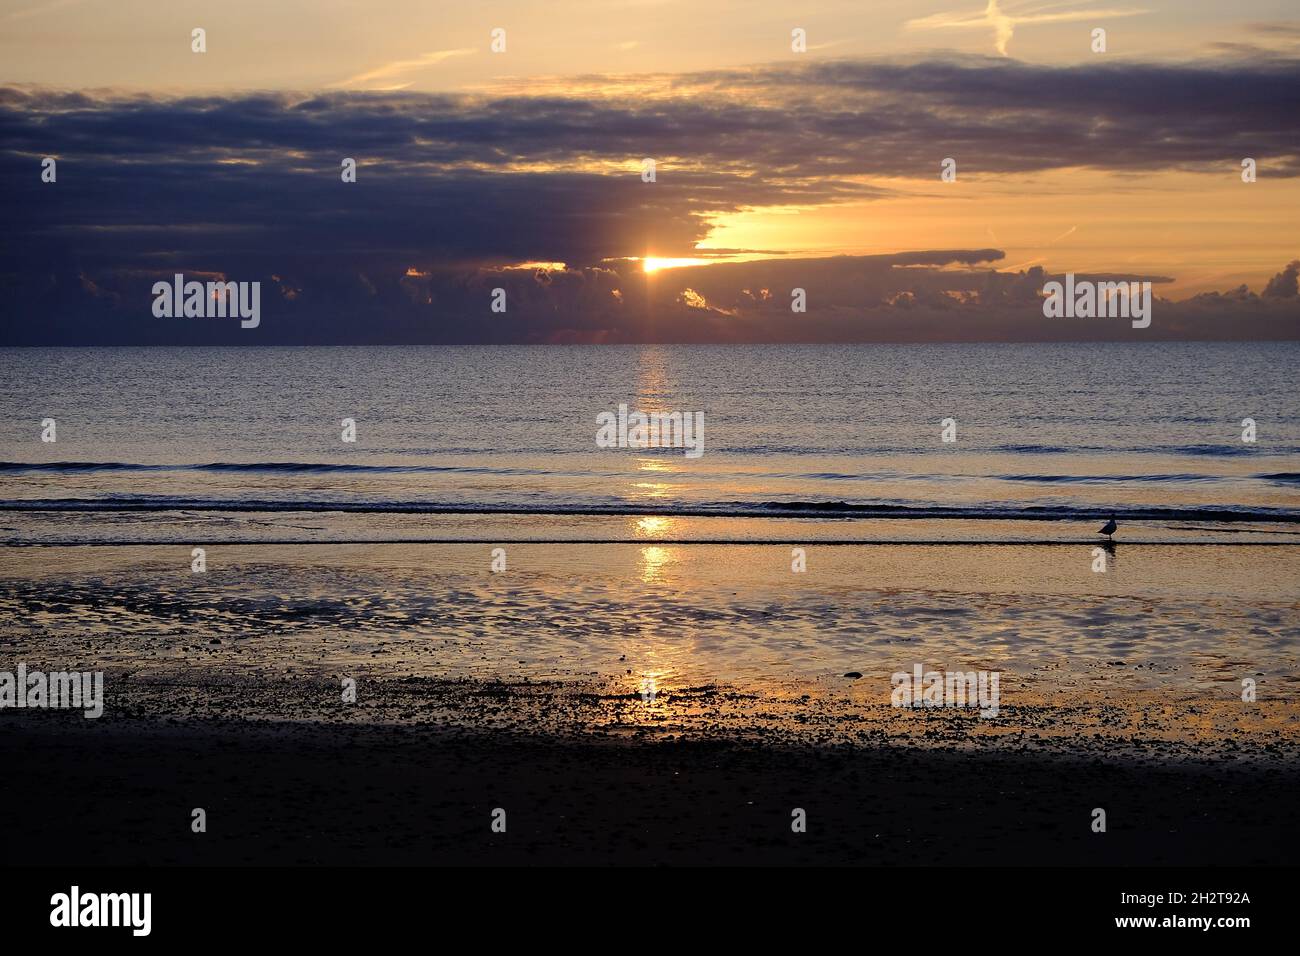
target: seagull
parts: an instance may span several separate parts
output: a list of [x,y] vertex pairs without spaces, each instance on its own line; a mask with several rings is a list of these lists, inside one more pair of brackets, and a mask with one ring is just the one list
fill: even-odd
[[1099,530],[1098,533],[1105,534],[1110,538],[1117,529],[1117,525],[1113,517]]

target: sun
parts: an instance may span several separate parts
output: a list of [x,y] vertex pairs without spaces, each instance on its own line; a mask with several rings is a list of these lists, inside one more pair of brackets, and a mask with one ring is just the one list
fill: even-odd
[[647,273],[653,273],[665,269],[701,265],[706,264],[709,260],[698,258],[669,258],[648,256],[641,259],[643,271]]

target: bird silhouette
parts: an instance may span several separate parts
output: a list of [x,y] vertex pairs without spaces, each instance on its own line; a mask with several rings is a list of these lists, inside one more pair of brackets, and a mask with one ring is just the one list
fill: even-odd
[[1101,528],[1100,528],[1098,533],[1105,534],[1110,538],[1117,529],[1117,523],[1113,517]]

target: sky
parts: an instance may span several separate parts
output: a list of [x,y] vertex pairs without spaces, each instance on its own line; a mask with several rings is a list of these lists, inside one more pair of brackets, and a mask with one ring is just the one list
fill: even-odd
[[[160,3],[132,0],[0,0],[0,179],[5,217],[0,243],[0,344],[762,341],[925,341],[1174,338],[1300,339],[1300,123],[1300,21],[1292,3],[1005,0],[798,3],[641,0],[445,3],[280,0]],[[1096,280],[1151,281],[1156,301],[1149,329],[1107,320],[1047,320],[1041,310],[1042,285],[1067,273]],[[152,283],[180,272],[188,278],[261,282],[261,324],[154,317]],[[357,182],[341,181],[343,158],[357,160]],[[807,312],[791,312],[792,289],[805,289]],[[1242,182],[1242,159],[1256,160],[1257,181]],[[56,182],[41,181],[44,158],[56,160]],[[205,30],[206,52],[192,52],[193,28]],[[493,289],[505,289],[506,312],[492,312]],[[806,31],[806,50],[791,49],[794,29]],[[642,181],[644,159],[655,160],[655,181]],[[944,159],[954,160],[955,181],[940,178]],[[492,51],[493,29],[504,29],[504,50]],[[1093,52],[1096,29],[1105,30],[1106,51]]]

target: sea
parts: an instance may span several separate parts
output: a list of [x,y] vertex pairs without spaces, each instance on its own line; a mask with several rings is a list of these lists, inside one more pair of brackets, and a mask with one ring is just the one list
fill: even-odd
[[[1071,344],[118,348],[0,349],[0,540],[10,542],[181,540],[213,532],[233,540],[454,540],[486,537],[636,539],[647,535],[762,540],[799,519],[800,534],[824,539],[887,540],[912,536],[983,540],[1092,536],[1112,516],[1125,534],[1148,540],[1282,537],[1300,529],[1300,343]],[[701,415],[698,456],[680,447],[602,447],[597,438],[601,413],[616,414],[621,404],[631,411]]]
[[[918,666],[1002,672],[1005,700],[1119,706],[1133,693],[1198,702],[1238,699],[1246,675],[1273,701],[1300,696],[1300,408],[1295,383],[1300,344],[1138,344],[859,346],[617,346],[0,350],[0,642],[29,658],[151,674],[163,682],[215,674],[368,674],[374,679],[558,680],[596,675],[631,695],[649,678],[665,689],[728,685],[796,703],[820,687],[842,704],[888,701],[891,674]],[[633,412],[693,415],[695,447],[630,448],[597,440],[621,404]]]

